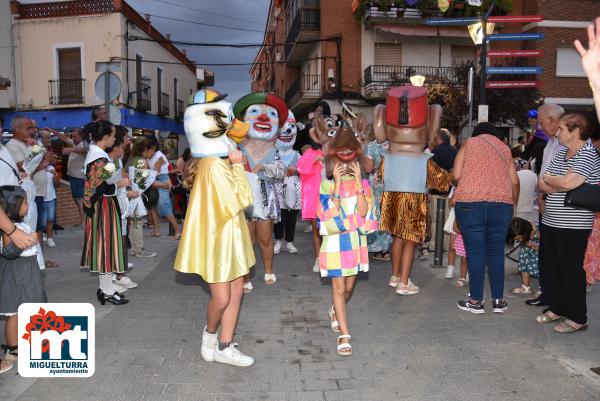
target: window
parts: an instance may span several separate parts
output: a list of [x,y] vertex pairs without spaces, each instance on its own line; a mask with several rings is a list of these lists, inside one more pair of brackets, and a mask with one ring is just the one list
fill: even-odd
[[375,47],[374,54],[375,65],[383,65],[402,66],[402,49],[401,45],[397,44],[385,43],[375,43]]
[[557,48],[556,69],[556,77],[586,77],[585,73],[581,64],[581,58],[575,49],[567,48]]
[[57,80],[53,82],[50,95],[52,104],[77,104],[84,103],[83,88],[83,82],[81,62],[81,47],[56,48],[57,70]]

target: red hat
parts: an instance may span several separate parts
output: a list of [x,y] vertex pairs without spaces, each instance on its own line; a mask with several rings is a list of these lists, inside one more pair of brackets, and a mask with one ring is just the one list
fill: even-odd
[[427,124],[429,107],[427,97],[427,90],[423,87],[408,85],[393,88],[389,90],[386,102],[386,123],[393,126],[412,128],[420,127]]

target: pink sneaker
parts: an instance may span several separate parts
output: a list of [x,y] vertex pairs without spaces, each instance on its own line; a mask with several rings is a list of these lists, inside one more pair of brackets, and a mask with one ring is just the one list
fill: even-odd
[[400,278],[394,275],[392,275],[389,280],[389,286],[392,287],[397,288],[400,281]]
[[400,295],[411,295],[418,294],[420,290],[418,286],[414,285],[409,279],[407,284],[399,283],[397,288],[396,293]]

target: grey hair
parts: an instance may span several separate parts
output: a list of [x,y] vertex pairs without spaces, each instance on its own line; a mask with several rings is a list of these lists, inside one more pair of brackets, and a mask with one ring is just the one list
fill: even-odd
[[449,130],[448,130],[445,128],[441,128],[438,133],[439,136],[443,143],[449,143],[452,135]]
[[556,104],[552,104],[548,103],[541,106],[540,107],[538,111],[543,111],[548,114],[548,116],[556,120],[560,119],[560,117],[565,113],[564,108]]
[[20,128],[24,125],[23,124],[30,120],[30,119],[26,117],[21,115],[16,115],[11,121],[11,131],[14,132],[16,128]]

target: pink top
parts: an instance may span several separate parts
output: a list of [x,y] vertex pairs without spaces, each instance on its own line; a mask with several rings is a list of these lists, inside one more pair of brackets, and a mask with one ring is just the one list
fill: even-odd
[[317,158],[323,156],[322,150],[309,149],[299,158],[296,168],[301,181],[302,216],[302,220],[316,219],[316,214],[319,197],[321,178],[321,172],[323,168],[323,162],[317,160]]
[[484,134],[470,139],[465,143],[464,163],[462,175],[455,193],[455,202],[497,202],[513,204],[511,182],[509,172],[509,163],[513,163],[510,149],[501,141],[492,135]]

